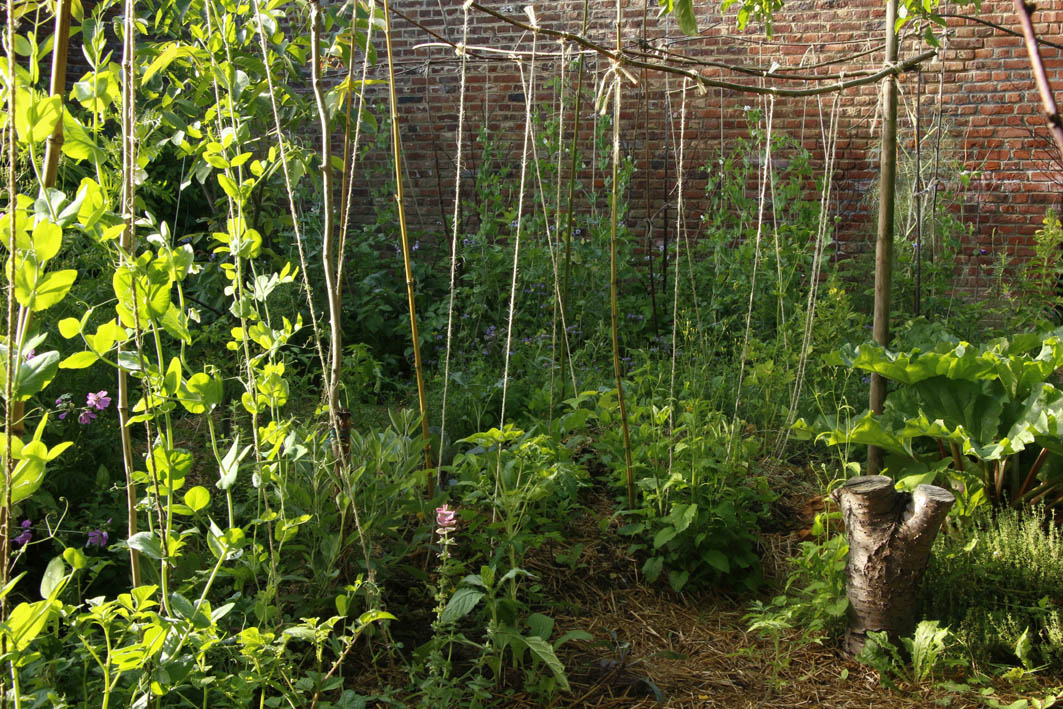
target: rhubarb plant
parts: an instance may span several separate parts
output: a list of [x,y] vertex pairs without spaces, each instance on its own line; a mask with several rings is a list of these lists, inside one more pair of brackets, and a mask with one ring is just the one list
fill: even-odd
[[872,343],[846,348],[833,354],[836,364],[880,375],[894,383],[881,416],[867,412],[847,420],[825,416],[812,423],[800,419],[795,425],[796,435],[832,446],[875,445],[886,451],[886,471],[906,488],[943,479],[959,492],[959,511],[968,510],[983,500],[1014,505],[1040,501],[1053,504],[1063,501],[1063,396],[1056,373],[1063,364],[1063,327],[1046,333],[1028,333],[975,345],[942,334],[927,347],[895,352]]

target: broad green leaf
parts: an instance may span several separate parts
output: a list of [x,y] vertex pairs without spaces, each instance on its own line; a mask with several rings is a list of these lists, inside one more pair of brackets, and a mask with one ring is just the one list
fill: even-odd
[[153,449],[152,454],[146,461],[148,470],[158,476],[160,484],[166,487],[167,491],[171,493],[183,487],[185,478],[192,467],[194,460],[192,453],[186,449],[178,448],[169,449],[160,444]]
[[685,570],[678,571],[674,570],[668,572],[669,585],[676,594],[682,591],[689,579],[689,571]]
[[40,594],[43,599],[48,599],[58,592],[65,583],[66,573],[66,567],[64,561],[63,556],[54,556],[48,564],[42,577],[39,590]]
[[89,351],[82,351],[73,354],[62,360],[59,364],[60,369],[83,369],[90,366],[99,360],[99,356],[95,352]]
[[210,495],[206,488],[199,486],[195,486],[188,490],[184,495],[184,503],[194,512],[198,512],[206,508],[210,502]]
[[184,408],[193,414],[202,414],[218,405],[221,401],[223,396],[223,383],[217,375],[212,375],[202,371],[191,376],[185,381],[181,383],[177,393],[178,400]]
[[10,612],[6,623],[8,630],[6,634],[17,651],[25,650],[29,645],[41,632],[60,606],[59,601],[44,600],[33,603],[21,603]]
[[145,71],[141,79],[143,84],[147,84],[156,73],[163,71],[175,60],[181,57],[195,54],[194,48],[187,46],[182,46],[175,43],[167,43],[164,50],[155,58]]
[[223,173],[218,173],[216,177],[219,184],[228,196],[235,202],[242,204],[243,202],[240,190],[236,182]]
[[80,570],[86,568],[88,564],[88,559],[81,550],[74,547],[68,547],[63,551],[62,558],[75,570]]
[[78,271],[70,269],[46,273],[37,286],[32,303],[31,309],[35,312],[40,312],[62,301],[70,290],[78,275]]
[[58,254],[62,244],[62,230],[59,225],[49,221],[40,221],[33,230],[32,239],[33,247],[38,263],[43,264]]
[[693,7],[693,0],[674,0],[673,11],[678,24],[682,32],[689,36],[696,35],[698,31],[696,19]]
[[97,144],[84,125],[69,111],[64,111],[62,120],[63,126],[63,132],[62,153],[67,157],[77,162],[96,159],[103,161],[106,157],[106,153]]
[[467,587],[464,587],[457,590],[448,602],[440,616],[440,621],[444,623],[451,623],[455,622],[469,613],[479,602],[484,597],[484,593],[476,589]]
[[163,557],[163,548],[160,540],[151,532],[146,531],[135,534],[129,538],[127,543],[129,547],[155,560],[161,560]]
[[384,620],[397,620],[397,618],[392,614],[385,611],[377,610],[370,610],[361,614],[358,619],[359,624],[363,625]]
[[[36,355],[21,365],[15,385],[15,400],[26,400],[43,390],[50,383],[57,373],[60,354],[56,351],[51,351]],[[0,374],[6,377],[6,359],[0,366]]]
[[87,177],[82,179],[78,189],[78,194],[82,199],[78,214],[78,221],[84,230],[90,230],[107,211],[107,205],[104,193],[98,183]]
[[553,633],[555,622],[552,618],[541,613],[532,613],[526,619],[527,624],[529,629],[533,635],[547,641]]
[[730,563],[728,557],[721,551],[715,549],[711,549],[704,552],[702,555],[703,560],[717,570],[725,574],[730,572]]
[[663,570],[664,558],[659,556],[655,556],[647,559],[642,568],[643,573],[648,583],[655,583]]
[[540,637],[534,636],[523,636],[522,639],[524,643],[532,653],[536,657],[548,667],[556,680],[559,688],[563,691],[569,691],[570,687],[562,664],[556,655],[552,646]]
[[62,337],[66,339],[70,339],[78,335],[82,332],[82,322],[78,319],[70,317],[62,319],[58,323],[58,328]]
[[653,542],[654,548],[659,548],[674,538],[678,532],[674,527],[670,525],[662,528],[655,534]]
[[19,91],[16,100],[16,113],[15,120],[16,132],[21,142],[41,143],[51,134],[61,118],[62,112],[62,98],[57,95],[44,98],[40,98],[25,91]]

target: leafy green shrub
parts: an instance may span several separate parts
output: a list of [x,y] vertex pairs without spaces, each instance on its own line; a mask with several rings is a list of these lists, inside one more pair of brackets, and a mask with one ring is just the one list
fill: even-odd
[[[699,400],[681,399],[675,404],[674,426],[669,434],[670,407],[641,402],[632,395],[626,400],[638,500],[636,508],[623,512],[631,521],[619,531],[634,538],[630,549],[644,558],[642,572],[651,584],[665,578],[677,593],[687,587],[713,584],[755,589],[761,581],[757,531],[774,497],[764,477],[753,472],[753,461],[759,446],[755,440],[741,437],[744,423],[732,424],[723,414]],[[625,468],[616,391],[601,392],[595,403],[592,426],[599,439],[593,444],[602,464],[612,471],[611,480],[618,490],[623,489]]]
[[977,663],[1020,662],[1025,666],[1047,665],[1057,670],[1063,666],[1063,614],[1060,609],[1063,580],[1063,535],[1054,516],[1041,506],[1030,506],[1020,510],[1004,509],[991,516],[988,512],[938,537],[924,581],[922,595],[925,617],[934,618],[947,625]]

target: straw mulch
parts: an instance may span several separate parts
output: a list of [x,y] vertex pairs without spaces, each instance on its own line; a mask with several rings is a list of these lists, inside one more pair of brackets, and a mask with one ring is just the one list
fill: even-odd
[[[746,632],[749,598],[729,598],[716,591],[676,594],[666,587],[641,584],[638,561],[626,553],[627,540],[615,534],[615,527],[602,531],[600,521],[612,516],[612,503],[603,496],[592,500],[586,515],[572,524],[564,547],[583,544],[583,552],[575,569],[558,567],[553,556],[560,548],[543,548],[528,560],[528,567],[538,575],[547,598],[555,599],[556,609],[546,611],[558,622],[555,635],[581,628],[594,636],[594,643],[572,643],[560,648],[573,691],[546,704],[552,707],[869,707],[985,706],[974,691],[958,694],[931,687],[906,687],[903,693],[882,687],[874,670],[844,658],[833,644],[797,643],[797,631],[775,643]],[[795,505],[792,529],[765,537],[764,563],[768,584],[785,577],[786,561],[801,534],[808,503]],[[539,699],[512,697],[510,706],[545,706]]]

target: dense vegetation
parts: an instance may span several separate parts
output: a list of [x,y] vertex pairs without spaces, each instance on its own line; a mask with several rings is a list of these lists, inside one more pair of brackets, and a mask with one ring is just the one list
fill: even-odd
[[[388,105],[368,105],[362,62],[374,62],[386,24],[374,2],[328,7],[195,1],[124,8],[105,1],[74,15],[75,39],[90,67],[65,96],[46,93],[53,18],[45,7],[22,5],[9,25],[15,76],[5,75],[3,233],[9,304],[0,355],[5,382],[2,595],[5,706],[362,706],[371,701],[439,707],[553,701],[571,689],[565,653],[611,640],[556,621],[564,606],[531,568],[536,558],[575,573],[586,563],[570,534],[574,520],[590,517],[656,594],[728,594],[749,608],[749,629],[783,642],[831,641],[844,615],[845,538],[830,508],[817,516],[784,578],[764,578],[765,533],[803,523],[782,519],[796,497],[820,497],[860,471],[867,444],[881,446],[900,487],[939,481],[959,496],[923,590],[928,621],[900,648],[883,637],[864,656],[889,683],[943,680],[992,702],[997,663],[1010,663],[1010,680],[1063,662],[1058,532],[1052,515],[1063,479],[1063,331],[1054,327],[1060,221],[1047,214],[1032,261],[1001,255],[985,300],[963,301],[956,283],[968,229],[955,215],[964,180],[942,171],[945,198],[919,217],[934,225],[939,259],[925,269],[898,228],[897,327],[890,349],[868,344],[870,262],[860,256],[828,269],[833,225],[819,197],[827,187],[804,147],[770,128],[770,103],[747,112],[748,134],[710,167],[700,233],[664,246],[638,240],[624,218],[633,162],[617,154],[613,113],[596,117],[586,145],[563,141],[566,117],[529,110],[535,189],[490,127],[479,128],[476,178],[451,223],[427,233],[403,233]],[[862,414],[871,371],[895,382],[883,415]],[[372,194],[376,218],[354,224],[343,196],[354,181]],[[306,139],[320,120],[346,149],[332,160]],[[55,129],[63,138],[58,176],[42,167]],[[404,268],[409,266],[418,317],[411,323]],[[601,181],[568,171],[560,156],[587,167]],[[321,67],[334,67],[328,92],[316,80]],[[773,218],[764,218],[766,184]]]

